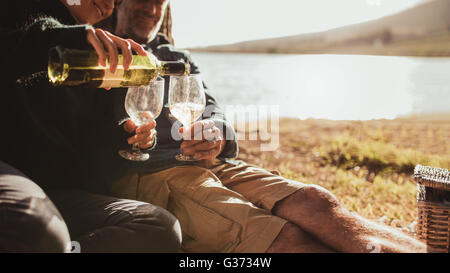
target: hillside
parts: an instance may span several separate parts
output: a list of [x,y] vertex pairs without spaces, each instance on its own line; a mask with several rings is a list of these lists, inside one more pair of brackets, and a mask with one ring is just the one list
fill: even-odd
[[433,0],[422,4],[393,15],[367,22],[334,29],[322,32],[268,39],[243,42],[234,44],[192,49],[194,51],[233,52],[278,53],[327,53],[360,54],[399,55],[424,56],[450,56],[450,0]]

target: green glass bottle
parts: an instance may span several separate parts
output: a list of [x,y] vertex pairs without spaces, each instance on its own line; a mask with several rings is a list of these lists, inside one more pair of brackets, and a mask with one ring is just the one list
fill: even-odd
[[159,61],[154,55],[149,52],[147,56],[133,55],[133,60],[128,70],[123,69],[123,56],[119,54],[119,62],[115,73],[111,73],[108,64],[104,67],[98,64],[98,56],[95,51],[73,49],[63,48],[58,46],[50,49],[49,53],[48,70],[49,79],[54,85],[75,86],[85,86],[101,88],[134,86],[147,85],[159,75],[186,75],[190,73],[190,65],[182,62],[167,62]]

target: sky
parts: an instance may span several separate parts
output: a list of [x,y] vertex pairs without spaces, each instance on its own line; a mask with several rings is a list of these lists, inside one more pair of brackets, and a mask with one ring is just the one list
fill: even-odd
[[372,20],[404,10],[426,0],[171,0],[171,5],[173,20],[173,36],[178,47],[191,47],[235,43],[235,42],[316,32],[347,25]]

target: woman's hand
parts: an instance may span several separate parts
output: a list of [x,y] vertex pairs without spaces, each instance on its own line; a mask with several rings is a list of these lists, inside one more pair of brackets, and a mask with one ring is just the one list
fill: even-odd
[[130,118],[125,123],[123,127],[126,132],[131,133],[135,132],[135,135],[127,139],[128,144],[133,144],[137,143],[141,149],[147,149],[153,146],[155,140],[156,132],[155,128],[157,123],[153,120],[141,126],[137,126]]
[[110,32],[97,28],[93,29],[89,29],[87,35],[87,41],[92,45],[96,52],[99,57],[99,65],[106,66],[107,62],[105,61],[109,58],[110,69],[111,73],[115,73],[118,63],[118,48],[120,48],[123,56],[123,66],[126,71],[132,63],[132,50],[143,56],[147,56],[147,53],[141,45],[130,39],[124,39],[110,33]]

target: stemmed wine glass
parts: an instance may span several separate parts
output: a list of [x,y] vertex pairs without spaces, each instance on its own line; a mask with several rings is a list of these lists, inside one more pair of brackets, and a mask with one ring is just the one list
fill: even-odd
[[[206,102],[203,84],[202,80],[199,74],[194,74],[186,76],[170,76],[168,104],[171,114],[180,121],[185,129],[187,129],[201,116],[205,109]],[[175,158],[180,161],[197,161],[196,157],[182,154],[178,154]]]
[[[164,80],[162,77],[158,77],[148,85],[142,86],[129,87],[125,99],[125,109],[132,120],[137,126],[141,126],[157,118],[160,114],[163,106],[164,92]],[[131,150],[120,150],[119,155],[126,159],[134,161],[145,161],[149,159],[150,155],[141,151],[137,143],[132,145]]]

